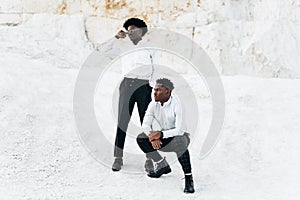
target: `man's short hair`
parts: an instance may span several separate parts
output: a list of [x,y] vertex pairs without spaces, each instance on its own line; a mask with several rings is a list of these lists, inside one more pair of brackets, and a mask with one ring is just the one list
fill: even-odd
[[173,90],[174,88],[174,86],[173,81],[172,83],[169,79],[163,78],[159,79],[157,79],[156,82],[156,84],[160,84],[164,87],[170,90]]
[[123,25],[123,26],[127,31],[128,29],[128,27],[132,25],[136,26],[137,27],[142,29],[142,36],[144,36],[147,32],[148,31],[146,23],[142,20],[138,18],[129,18],[131,19],[127,19]]

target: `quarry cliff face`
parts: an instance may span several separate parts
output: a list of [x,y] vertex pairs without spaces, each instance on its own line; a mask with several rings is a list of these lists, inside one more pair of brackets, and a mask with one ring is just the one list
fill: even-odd
[[74,16],[81,19],[76,23],[72,25],[84,30],[87,39],[94,44],[103,42],[114,35],[120,28],[127,17],[139,17],[143,19],[152,27],[163,28],[181,33],[198,43],[207,53],[213,61],[220,72],[225,75],[231,75],[240,74],[267,77],[300,78],[300,72],[300,53],[299,49],[300,41],[300,1],[294,0],[244,0],[240,1],[234,0],[184,0],[168,1],[157,0],[145,1],[123,0],[60,0],[56,1],[48,0],[0,0],[0,25],[5,26],[22,26],[28,24],[32,24],[36,27],[40,26],[42,32],[43,20],[32,22],[32,19],[42,16],[55,19],[50,22],[55,24],[58,18],[66,24],[61,29],[69,27],[74,20],[68,21]]

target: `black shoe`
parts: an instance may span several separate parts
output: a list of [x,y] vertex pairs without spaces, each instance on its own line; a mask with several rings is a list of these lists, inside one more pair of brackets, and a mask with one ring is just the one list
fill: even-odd
[[149,177],[154,178],[158,178],[164,174],[167,174],[171,172],[171,169],[169,165],[165,159],[165,157],[162,161],[156,164],[156,170],[154,171],[149,172],[148,175]]
[[184,193],[193,193],[195,192],[194,187],[193,179],[192,175],[185,175],[185,184]]
[[122,166],[123,166],[123,159],[121,158],[115,158],[114,162],[112,166],[112,170],[115,171],[120,171]]
[[147,173],[154,172],[154,167],[152,159],[148,160],[150,159],[147,159],[144,166],[145,168],[145,170]]

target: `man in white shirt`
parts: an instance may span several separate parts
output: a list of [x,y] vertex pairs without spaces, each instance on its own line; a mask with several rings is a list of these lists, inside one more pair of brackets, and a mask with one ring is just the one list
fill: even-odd
[[[170,173],[171,169],[165,158],[160,155],[157,150],[160,150],[166,152],[175,152],[181,165],[185,175],[185,184],[184,193],[194,193],[193,176],[192,178],[190,158],[189,152],[187,148],[190,142],[189,134],[185,132],[186,128],[184,120],[184,113],[179,101],[174,96],[170,95],[174,87],[172,82],[169,80],[164,78],[157,80],[154,90],[154,97],[155,101],[152,101],[149,105],[146,112],[142,126],[144,133],[139,134],[137,138],[137,142],[142,151],[146,154],[147,160],[153,159],[156,163],[156,167],[155,171],[146,168],[149,177],[154,178],[159,178],[161,175]],[[153,122],[155,118],[159,124],[162,130],[158,131],[153,130]]]
[[[135,103],[137,103],[138,110],[141,124],[142,124],[147,107],[151,100],[152,87],[148,83],[153,79],[154,69],[154,53],[147,42],[142,40],[143,37],[146,33],[148,31],[146,23],[142,20],[137,18],[129,18],[123,25],[127,32],[120,30],[115,36],[115,38],[104,44],[101,50],[105,55],[112,56],[116,56],[123,52],[128,53],[129,54],[123,54],[121,58],[123,79],[120,85],[119,90],[118,122],[115,141],[114,154],[115,159],[111,169],[114,171],[120,171],[123,165],[123,152],[127,129],[133,110]],[[124,39],[127,35],[130,40],[129,45]],[[119,46],[115,45],[118,42]]]

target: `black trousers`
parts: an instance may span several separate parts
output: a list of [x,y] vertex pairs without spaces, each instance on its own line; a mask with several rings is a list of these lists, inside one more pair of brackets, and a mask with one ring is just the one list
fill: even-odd
[[[161,140],[162,144],[160,149],[159,150],[166,152],[175,152],[183,170],[185,174],[190,173],[191,173],[191,168],[190,157],[189,152],[187,148],[190,142],[190,140],[189,136],[186,132],[183,136],[178,136],[162,139]],[[137,142],[142,151],[145,153],[147,158],[151,158],[156,162],[162,159],[162,157],[158,152],[158,151],[153,148],[151,143],[148,138],[148,136],[144,133],[140,133],[137,138]]]
[[120,93],[119,97],[118,114],[118,122],[115,141],[114,156],[117,157],[123,157],[123,152],[126,135],[127,128],[134,108],[135,103],[137,103],[138,110],[141,124],[142,124],[146,111],[148,106],[151,101],[151,96],[152,88],[149,84],[148,80],[124,78],[121,83],[119,89],[119,93]]

